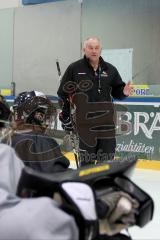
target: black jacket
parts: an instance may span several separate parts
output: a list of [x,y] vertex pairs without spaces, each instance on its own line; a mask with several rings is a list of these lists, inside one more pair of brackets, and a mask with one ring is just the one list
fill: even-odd
[[70,97],[75,93],[85,93],[88,97],[88,102],[103,102],[107,101],[111,102],[113,98],[118,99],[122,99],[126,97],[123,93],[123,91],[125,84],[122,80],[116,68],[111,64],[106,62],[100,57],[99,69],[95,72],[93,68],[90,64],[87,58],[85,57],[69,65],[62,78],[60,86],[57,92],[58,96],[63,100],[63,112],[70,112]]

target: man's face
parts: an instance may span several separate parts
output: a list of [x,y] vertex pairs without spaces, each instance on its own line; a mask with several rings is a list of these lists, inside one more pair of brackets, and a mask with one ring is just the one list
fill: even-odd
[[84,53],[87,58],[92,62],[97,63],[99,62],[99,58],[101,54],[101,51],[102,49],[98,40],[96,39],[89,39],[86,44],[86,45],[83,50],[84,50]]

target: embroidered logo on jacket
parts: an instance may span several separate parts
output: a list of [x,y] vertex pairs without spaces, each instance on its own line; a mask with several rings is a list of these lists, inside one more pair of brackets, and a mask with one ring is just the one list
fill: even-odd
[[84,75],[88,73],[83,72],[79,72],[78,75]]
[[101,76],[102,77],[108,77],[108,73],[106,71],[102,71]]

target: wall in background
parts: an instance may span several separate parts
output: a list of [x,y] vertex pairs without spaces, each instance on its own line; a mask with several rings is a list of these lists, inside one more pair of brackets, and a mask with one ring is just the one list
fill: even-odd
[[156,0],[150,1],[152,0],[119,0],[83,0],[82,35],[83,39],[89,36],[95,35],[100,37],[102,41],[104,49],[118,49],[133,48],[133,82],[138,83],[159,84],[160,80],[159,70],[160,68],[160,9],[160,1]]
[[80,57],[80,12],[80,2],[71,0],[73,1],[63,1],[52,3],[29,6],[15,9],[14,43],[14,66],[13,79],[16,83],[16,92],[34,89],[40,90],[50,95],[56,95],[59,84],[59,79],[56,66],[56,58],[59,60],[62,73],[64,72],[68,64]]
[[0,10],[0,69],[0,89],[3,86],[8,87],[13,80],[16,84],[16,94],[22,91],[35,89],[43,91],[47,94],[52,95],[56,95],[57,90],[59,83],[59,79],[56,66],[56,60],[59,60],[62,73],[63,74],[68,64],[80,57],[80,53],[81,45],[80,41],[81,37],[80,25],[81,5],[79,1],[69,0],[67,1],[62,1],[50,3],[13,8]]
[[14,9],[12,8],[8,8],[10,9],[6,9],[0,10],[0,88],[10,85],[10,84],[12,80],[13,64],[13,31],[14,13]]
[[0,0],[0,9],[9,8],[18,7],[22,5],[21,2],[21,0]]

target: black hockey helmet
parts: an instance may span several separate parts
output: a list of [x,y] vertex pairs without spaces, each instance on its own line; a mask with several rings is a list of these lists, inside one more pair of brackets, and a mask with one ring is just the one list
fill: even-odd
[[26,92],[21,92],[15,99],[13,106],[14,120],[17,121],[23,121],[24,123],[40,125],[48,125],[52,123],[56,116],[56,109],[53,104],[50,100],[44,93],[37,91],[24,91]]

